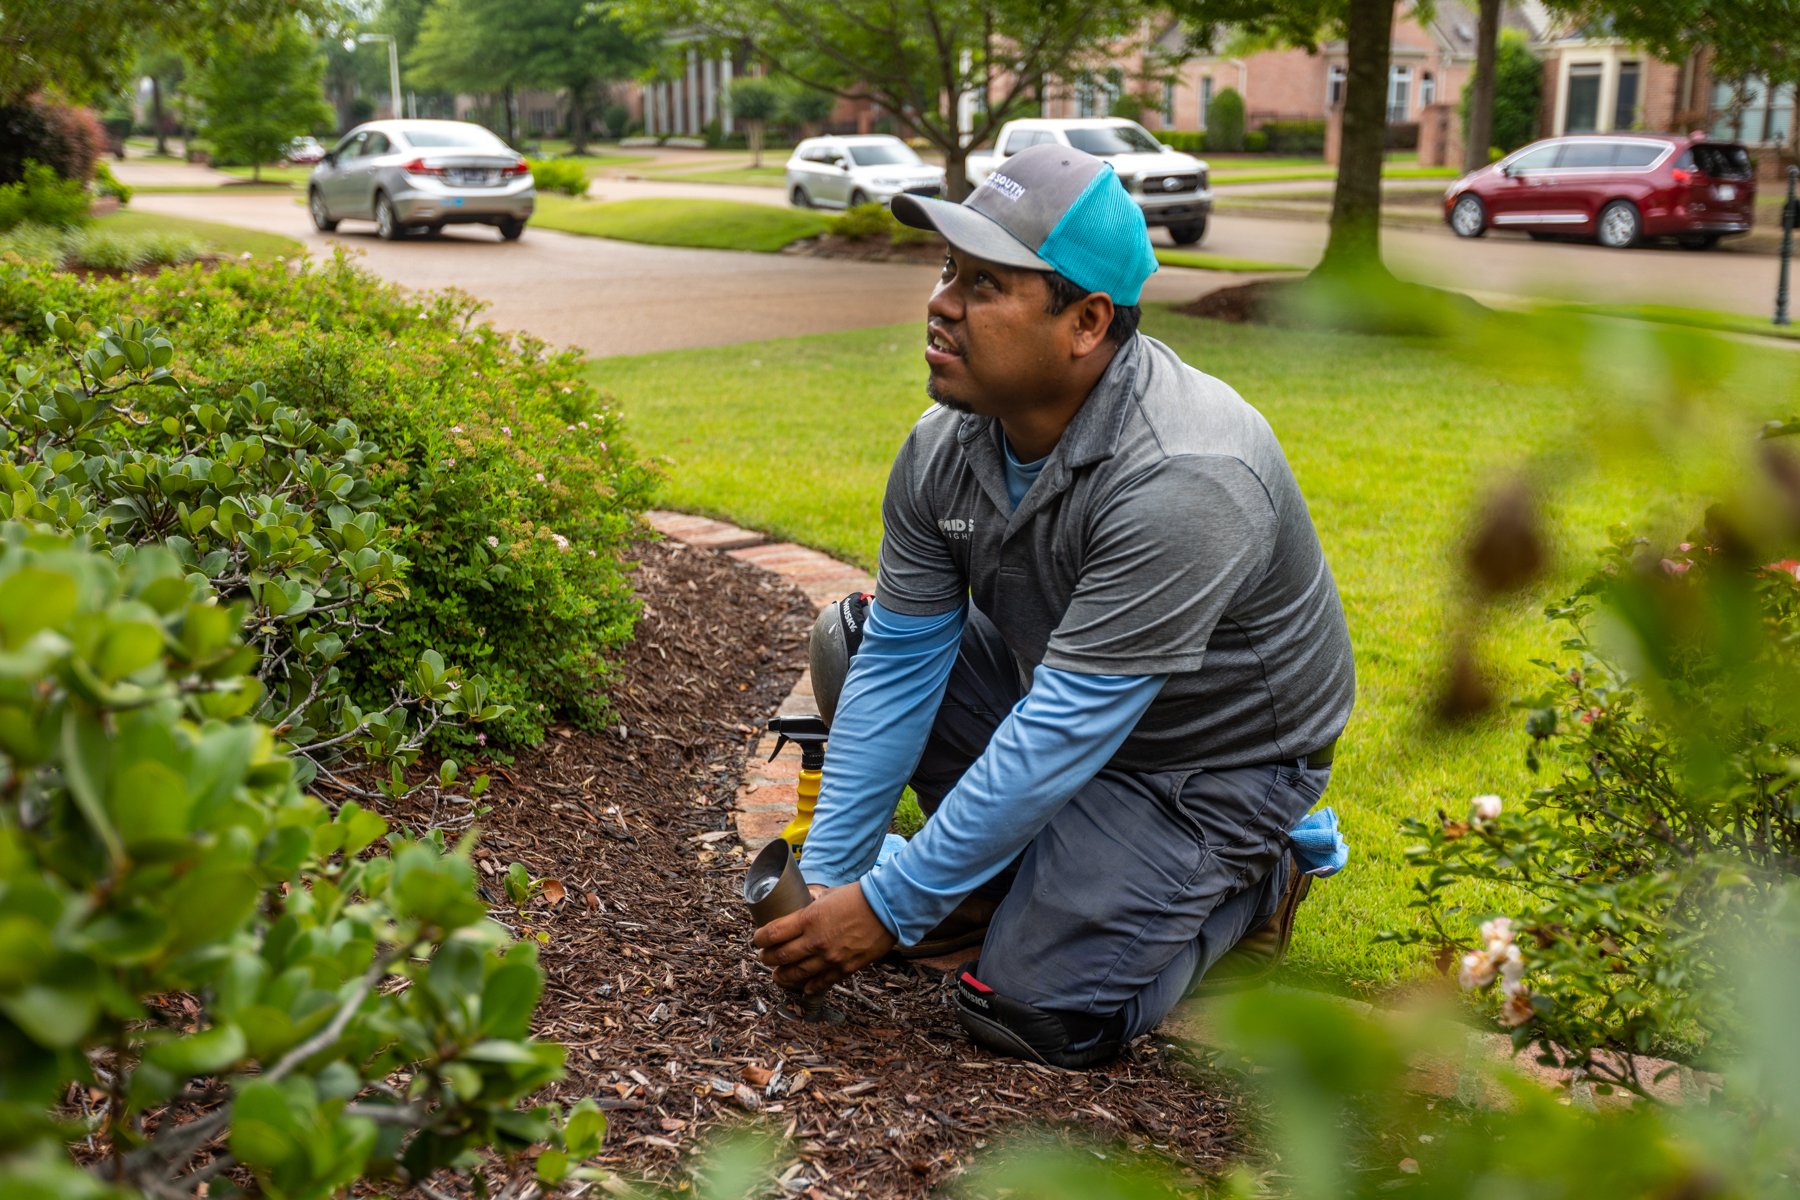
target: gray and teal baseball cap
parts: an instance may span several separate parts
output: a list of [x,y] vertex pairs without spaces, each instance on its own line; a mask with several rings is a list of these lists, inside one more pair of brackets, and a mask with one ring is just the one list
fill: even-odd
[[911,227],[934,230],[956,249],[999,265],[1038,271],[1055,271],[1082,288],[1107,294],[1118,306],[1138,305],[1144,282],[1157,268],[1144,217],[1109,164],[1078,149],[1055,145],[1039,145],[1002,160],[962,204],[902,193],[890,203],[895,217]]

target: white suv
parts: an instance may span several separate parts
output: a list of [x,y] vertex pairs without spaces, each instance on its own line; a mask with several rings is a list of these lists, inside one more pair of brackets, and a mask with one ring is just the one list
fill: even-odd
[[944,169],[926,164],[903,140],[887,135],[809,137],[798,145],[786,166],[786,184],[791,203],[798,207],[850,208],[869,203],[886,204],[894,195],[904,192],[927,196],[940,196],[946,182]]

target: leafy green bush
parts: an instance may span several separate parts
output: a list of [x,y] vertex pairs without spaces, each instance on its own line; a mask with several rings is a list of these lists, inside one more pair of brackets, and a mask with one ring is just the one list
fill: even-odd
[[1203,153],[1208,149],[1207,134],[1203,131],[1159,130],[1155,135],[1160,141],[1178,151],[1191,154]]
[[572,196],[585,196],[589,182],[585,169],[577,162],[552,159],[530,163],[530,168],[536,190],[544,192],[558,192]]
[[[1408,854],[1426,873],[1418,902],[1430,930],[1404,939],[1429,942],[1445,957],[1461,955],[1461,983],[1470,990],[1493,990],[1520,1046],[1535,1041],[1549,1059],[1636,1090],[1643,1086],[1629,1055],[1675,1048],[1711,1054],[1743,1047],[1728,950],[1749,937],[1773,898],[1800,873],[1800,592],[1800,562],[1788,557],[1765,566],[1755,541],[1715,511],[1704,530],[1665,555],[1621,534],[1596,575],[1573,597],[1546,610],[1568,629],[1565,661],[1544,664],[1556,684],[1527,703],[1531,769],[1557,768],[1554,778],[1521,803],[1478,797],[1469,812],[1407,822],[1418,843]],[[1473,945],[1450,888],[1470,880],[1503,887],[1518,899],[1507,917],[1487,922]]]
[[[512,945],[479,898],[466,846],[389,836],[385,820],[351,802],[332,812],[307,793],[267,726],[243,716],[257,655],[240,641],[233,615],[173,549],[150,542],[101,554],[77,538],[10,520],[0,523],[0,893],[6,953],[0,981],[0,1047],[8,1084],[0,1098],[0,1174],[33,1196],[118,1196],[101,1179],[149,1196],[192,1191],[234,1166],[250,1171],[264,1195],[323,1199],[365,1175],[417,1180],[490,1144],[516,1151],[543,1140],[565,1142],[539,1160],[551,1180],[597,1149],[605,1122],[590,1103],[567,1116],[547,1107],[518,1112],[516,1103],[560,1074],[564,1048],[528,1037],[543,978],[531,944]],[[90,1176],[66,1157],[62,1144],[97,1135],[109,1151]],[[80,1111],[61,1106],[72,1090],[85,1097]]]
[[1225,88],[1215,95],[1207,109],[1207,140],[1212,149],[1219,152],[1237,152],[1246,149],[1246,115],[1243,97],[1235,89]]
[[26,222],[65,227],[79,224],[87,219],[91,200],[85,181],[62,178],[47,165],[29,161],[25,165],[22,179],[14,183],[0,185],[0,232]]
[[1259,130],[1267,139],[1267,150],[1272,153],[1287,155],[1323,155],[1327,123],[1323,120],[1300,119],[1266,121]]
[[[368,711],[383,709],[429,648],[489,681],[489,703],[512,707],[479,735],[508,744],[533,744],[554,718],[593,724],[603,718],[612,654],[629,636],[637,612],[621,553],[633,538],[654,477],[624,446],[619,419],[586,380],[579,355],[478,323],[479,304],[462,295],[410,296],[361,272],[342,257],[297,269],[252,260],[170,270],[149,278],[81,280],[39,268],[0,265],[0,357],[42,364],[50,354],[38,312],[66,307],[112,323],[133,315],[172,330],[194,375],[227,396],[260,381],[283,403],[321,424],[347,419],[376,447],[363,464],[385,526],[405,531],[410,561],[405,594],[381,615],[382,634],[339,665],[344,688]],[[479,740],[473,731],[442,727],[436,739],[448,748]],[[176,396],[149,410],[171,416]]]
[[1267,152],[1270,148],[1268,134],[1261,130],[1245,133],[1243,149],[1247,152],[1254,153]]
[[[1517,30],[1502,30],[1496,53],[1491,141],[1503,156],[1535,139],[1541,102],[1543,79],[1542,65],[1532,51],[1527,37]],[[1466,129],[1473,85],[1472,81],[1464,87],[1460,102],[1460,117]]]
[[930,230],[919,230],[900,222],[885,204],[871,203],[850,208],[839,215],[829,218],[829,233],[853,241],[884,240],[895,246],[927,244],[938,240],[938,236]]
[[116,198],[122,204],[128,204],[133,193],[130,187],[122,183],[115,177],[106,163],[102,161],[96,164],[93,179],[94,189],[99,196]]
[[102,270],[135,271],[150,264],[143,239],[128,232],[116,231],[102,227],[88,227],[75,232],[70,236],[67,248],[69,258],[81,265]]

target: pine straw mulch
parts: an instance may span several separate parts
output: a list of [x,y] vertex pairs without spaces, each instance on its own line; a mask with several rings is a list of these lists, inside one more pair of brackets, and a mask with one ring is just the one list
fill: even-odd
[[977,1150],[1023,1127],[1076,1143],[1122,1143],[1175,1162],[1195,1177],[1214,1174],[1243,1149],[1241,1102],[1220,1080],[1199,1073],[1177,1047],[1142,1038],[1116,1065],[1090,1073],[1066,1072],[992,1056],[967,1042],[948,1007],[947,977],[921,967],[874,966],[831,994],[836,1022],[806,1022],[750,954],[750,926],[738,891],[746,859],[734,833],[731,805],[748,751],[798,675],[813,612],[802,595],[776,578],[718,553],[667,542],[642,545],[636,585],[646,607],[614,690],[614,724],[594,734],[564,729],[496,774],[476,853],[494,899],[511,860],[558,884],[524,913],[526,925],[550,934],[541,956],[548,977],[537,1032],[570,1047],[568,1077],[551,1092],[564,1103],[594,1095],[608,1112],[609,1130],[600,1163],[622,1176],[676,1184],[687,1178],[713,1135],[753,1120],[786,1138],[777,1187],[808,1198],[926,1196],[958,1174]]

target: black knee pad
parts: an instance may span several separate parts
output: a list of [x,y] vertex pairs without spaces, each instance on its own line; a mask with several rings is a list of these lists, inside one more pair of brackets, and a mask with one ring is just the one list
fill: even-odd
[[821,716],[828,726],[833,719],[851,659],[860,645],[867,618],[868,607],[873,598],[871,593],[853,593],[826,606],[816,619],[809,641],[809,662],[814,696]]
[[977,963],[968,963],[959,973],[954,996],[957,1019],[975,1042],[997,1053],[1070,1069],[1087,1069],[1113,1060],[1124,1048],[1124,1015],[1122,1011],[1107,1018],[1049,1011],[999,994],[976,977]]

